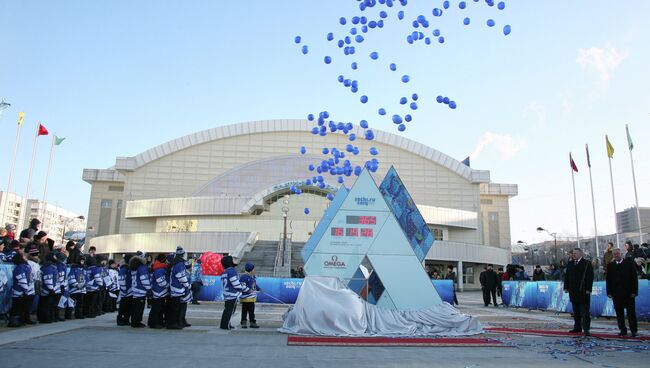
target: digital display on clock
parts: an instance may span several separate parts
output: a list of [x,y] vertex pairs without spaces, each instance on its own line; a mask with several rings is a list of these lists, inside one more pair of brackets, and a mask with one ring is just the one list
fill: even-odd
[[334,227],[332,228],[331,229],[331,236],[343,236],[344,234],[344,229],[339,227]]
[[351,224],[370,225],[376,225],[376,216],[346,216],[346,224]]
[[373,229],[371,228],[361,228],[360,231],[361,237],[373,237]]

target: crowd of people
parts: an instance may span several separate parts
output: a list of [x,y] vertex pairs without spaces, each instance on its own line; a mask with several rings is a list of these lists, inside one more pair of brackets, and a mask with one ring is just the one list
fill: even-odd
[[[40,221],[34,218],[28,227],[16,238],[14,225],[0,229],[0,261],[14,264],[12,277],[11,302],[8,318],[8,327],[19,327],[38,323],[51,323],[75,319],[94,318],[105,313],[117,313],[116,323],[120,326],[178,329],[190,326],[186,319],[187,303],[199,304],[198,297],[202,283],[200,261],[190,263],[183,246],[178,246],[174,252],[158,254],[155,258],[139,251],[134,255],[125,254],[119,262],[97,254],[95,247],[90,247],[86,255],[83,251],[83,245],[69,240],[65,246],[55,243],[44,231],[39,231]],[[255,318],[255,303],[258,290],[253,263],[245,264],[245,274],[239,276],[232,256],[224,256],[221,261],[225,271],[221,276],[225,305],[220,326],[223,330],[233,328],[231,321],[238,299],[242,306],[241,328],[258,328]],[[150,308],[146,326],[143,322],[145,306]],[[0,281],[0,293],[8,283]]]

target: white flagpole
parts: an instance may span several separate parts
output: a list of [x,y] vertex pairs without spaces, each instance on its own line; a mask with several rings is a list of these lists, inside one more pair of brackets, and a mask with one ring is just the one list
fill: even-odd
[[[13,153],[10,165],[9,175],[5,201],[2,208],[2,215],[3,221],[6,217],[6,207],[8,203],[9,199],[9,193],[11,192],[11,188],[13,177],[16,157],[17,155],[17,151],[20,139],[20,130],[22,125],[22,121],[21,124],[17,124],[16,137],[14,143]],[[24,211],[24,208],[21,207],[20,212]],[[17,227],[21,226],[21,224],[17,224]],[[4,222],[2,225],[4,226]]]
[[[597,230],[597,225],[596,216],[595,203],[593,187],[592,175],[592,171],[589,156],[588,159],[588,165],[589,171],[590,185],[592,201],[592,205],[594,220],[595,243],[596,253],[596,257],[599,258],[600,256],[598,239]],[[587,144],[585,145],[586,149],[587,155],[589,155],[588,150],[588,146]]]
[[[632,150],[628,145],[630,156],[631,164],[633,181],[634,189],[635,200],[637,216],[639,231],[639,237],[640,239],[639,244],[643,244],[643,235],[642,230],[640,213],[638,201],[637,188],[635,176],[635,175]],[[629,136],[629,131],[627,123],[626,126],[626,131],[628,134],[628,138]]]
[[35,160],[36,150],[38,139],[38,126],[37,129],[34,140],[32,156],[28,177],[28,179],[25,196],[25,198],[26,202],[29,198],[29,194],[31,187],[31,182],[33,170],[33,168]]
[[[577,203],[575,186],[574,171],[572,167],[571,168],[571,172],[573,188],[574,206],[575,215],[576,227],[576,233],[577,243],[578,249],[580,246],[580,242],[579,225],[578,220]],[[571,153],[570,155],[570,160],[572,160]]]
[[608,156],[609,170],[610,174],[610,178],[612,193],[612,197],[614,214],[616,237],[616,247],[620,249],[619,238],[618,227],[616,226],[617,222],[616,216],[617,214],[616,209],[616,205],[614,187],[612,168],[611,161],[611,157]]
[[55,139],[56,135],[52,135],[52,141],[49,160],[46,178],[45,179],[45,185],[43,197],[43,201],[45,204],[47,197],[48,187],[49,177],[51,172],[51,168],[53,160],[55,145]]

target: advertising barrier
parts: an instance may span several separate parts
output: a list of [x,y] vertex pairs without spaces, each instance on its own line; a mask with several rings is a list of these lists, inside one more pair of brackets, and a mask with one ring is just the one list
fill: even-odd
[[[504,304],[511,307],[518,307],[532,309],[550,310],[558,312],[571,313],[572,309],[568,294],[563,291],[563,282],[553,281],[542,281],[538,282],[524,281],[504,281],[502,294]],[[607,317],[611,317],[615,316],[612,300],[607,297],[606,292],[606,282],[593,282],[590,304],[591,315],[597,317],[602,316]],[[639,280],[639,294],[636,299],[636,308],[637,318],[644,320],[650,320],[650,284],[649,280]]]

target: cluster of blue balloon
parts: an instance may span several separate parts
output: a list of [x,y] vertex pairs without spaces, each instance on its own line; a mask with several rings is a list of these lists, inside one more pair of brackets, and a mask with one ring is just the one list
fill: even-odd
[[[377,17],[357,15],[350,17],[339,17],[338,22],[339,26],[345,27],[343,34],[336,37],[334,32],[328,32],[325,37],[328,43],[334,43],[345,57],[360,57],[357,48],[362,46],[371,31],[383,28],[390,22],[389,9],[399,5],[406,7],[409,0],[357,0],[361,13],[380,6],[386,7],[380,10]],[[349,143],[342,149],[324,147],[321,154],[329,156],[317,164],[310,164],[308,167],[311,172],[317,171],[318,175],[306,180],[307,185],[313,185],[323,189],[327,186],[322,174],[329,173],[340,184],[345,183],[345,178],[354,175],[358,176],[364,167],[374,173],[379,167],[379,160],[373,158],[365,162],[363,166],[353,164],[350,160],[345,158],[348,153],[351,158],[360,154],[359,147]],[[432,29],[429,35],[427,30],[435,24],[436,18],[453,13],[450,1],[444,0],[441,7],[433,8],[429,17],[419,13],[411,22],[412,28],[406,38],[407,44],[415,44],[421,41],[428,45],[436,42],[442,44],[446,41],[439,28]],[[330,120],[328,111],[319,112],[317,119],[313,114],[308,114],[308,120],[317,122],[310,130],[314,135],[325,136],[329,133],[339,132],[345,134],[351,143],[358,139],[354,124]],[[390,118],[400,132],[406,131],[406,124],[414,120],[413,114],[418,108],[418,94],[414,93],[410,96],[400,96],[398,108],[403,110],[388,113],[386,108],[380,107],[377,111],[381,118]],[[360,91],[359,80],[340,74],[337,78],[338,82],[355,94]],[[367,120],[361,120],[358,125],[363,131],[363,138],[370,141],[376,137]],[[456,102],[440,95],[435,99],[438,103],[447,105],[451,109],[457,109]],[[483,0],[487,6],[505,10],[505,2],[501,1],[497,3],[493,0]],[[380,60],[380,50],[369,50],[368,56],[371,62]],[[368,104],[372,100],[367,92],[358,97],[360,104]],[[400,73],[399,81],[406,84],[412,79],[408,74]],[[457,2],[458,9],[466,10],[471,0]],[[397,21],[403,21],[406,17],[405,10],[397,10]],[[353,71],[359,70],[360,65],[356,59],[348,64]],[[324,55],[323,62],[330,66],[334,61],[332,55]],[[491,28],[496,26],[495,19],[486,19],[486,25]],[[511,25],[504,25],[503,34],[508,36],[511,32]],[[369,150],[370,156],[376,156],[380,153],[375,146]],[[388,67],[391,72],[397,72],[397,65],[391,62]],[[308,54],[310,48],[303,44],[301,50],[303,54]],[[467,26],[472,22],[469,17],[464,17],[462,23]],[[294,42],[300,45],[302,41],[301,36],[296,36]],[[306,154],[307,150],[304,146],[300,148],[300,154]],[[328,193],[328,199],[333,200],[333,195]],[[299,194],[300,188],[291,191]],[[305,214],[309,214],[309,209],[305,208]],[[476,4],[481,0],[473,0]]]

